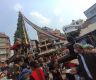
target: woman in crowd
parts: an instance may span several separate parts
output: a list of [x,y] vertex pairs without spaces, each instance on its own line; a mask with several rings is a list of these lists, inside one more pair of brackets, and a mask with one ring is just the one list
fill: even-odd
[[39,67],[37,63],[35,61],[31,61],[30,63],[30,67],[32,70],[31,77],[30,75],[30,80],[46,80],[45,77],[44,73],[41,67]]

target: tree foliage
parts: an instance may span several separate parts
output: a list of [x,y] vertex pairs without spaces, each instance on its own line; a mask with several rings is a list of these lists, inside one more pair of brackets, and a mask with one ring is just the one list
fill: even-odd
[[14,42],[16,42],[16,39],[19,38],[20,38],[22,42],[25,42],[25,38],[28,42],[28,35],[26,30],[24,21],[22,15],[19,13],[17,26],[17,29],[14,35]]

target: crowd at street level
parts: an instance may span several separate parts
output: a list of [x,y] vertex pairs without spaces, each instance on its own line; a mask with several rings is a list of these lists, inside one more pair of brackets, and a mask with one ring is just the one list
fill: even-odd
[[[82,46],[81,44],[77,43],[73,45],[69,44],[66,46],[64,46],[64,50],[62,54],[55,54],[48,57],[49,56],[45,57],[33,56],[33,55],[30,51],[26,57],[22,55],[19,54],[21,53],[17,53],[13,59],[8,62],[7,61],[7,65],[5,65],[2,67],[0,67],[0,71],[2,71],[2,73],[1,72],[0,74],[0,78],[2,78],[2,75],[3,73],[3,78],[5,74],[8,77],[6,78],[11,78],[13,80],[96,80],[96,50],[93,46],[89,45],[86,45]],[[77,59],[79,63],[78,64],[76,63],[72,63],[69,61],[73,59]],[[51,76],[50,78],[50,74],[52,74]],[[67,54],[66,56],[64,55]],[[2,80],[4,79],[0,79]]]

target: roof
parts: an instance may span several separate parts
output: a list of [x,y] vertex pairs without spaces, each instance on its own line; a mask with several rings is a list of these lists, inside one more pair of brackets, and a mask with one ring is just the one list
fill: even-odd
[[84,14],[87,14],[96,7],[96,3],[94,4],[89,8],[85,11],[84,10]]
[[43,39],[45,40],[38,41],[41,43],[49,40],[47,39]]
[[4,33],[0,33],[0,37],[4,38],[8,38],[8,36]]
[[79,30],[77,29],[70,29],[64,32],[67,33],[73,32]]
[[91,24],[87,27],[83,29],[81,29],[79,37],[83,36],[91,32],[96,30],[96,22],[92,24]]
[[46,44],[42,45],[39,45],[40,48],[43,47],[50,45],[52,45],[52,43],[48,43],[45,45]]
[[45,51],[39,54],[39,55],[43,55],[48,54],[52,52],[56,51],[56,49],[51,49],[46,51]]
[[56,42],[55,45],[62,44],[66,45],[67,43],[68,45],[68,41],[67,40],[65,41]]

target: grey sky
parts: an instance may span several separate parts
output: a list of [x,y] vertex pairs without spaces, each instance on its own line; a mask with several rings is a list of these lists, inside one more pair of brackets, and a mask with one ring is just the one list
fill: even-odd
[[[83,12],[91,6],[96,2],[96,0],[0,0],[0,32],[4,32],[10,37],[11,41],[12,42],[13,42],[13,38],[14,34],[15,31],[17,26],[18,10],[21,10],[25,16],[33,22],[41,27],[43,26],[47,26],[52,28],[54,29],[56,28],[62,30],[62,27],[65,25],[70,24],[70,23],[73,19],[75,20],[79,19],[83,19],[85,20],[86,18],[83,13]],[[31,39],[35,39],[37,38],[36,33],[36,31],[26,24],[26,25],[28,32],[29,36]]]

